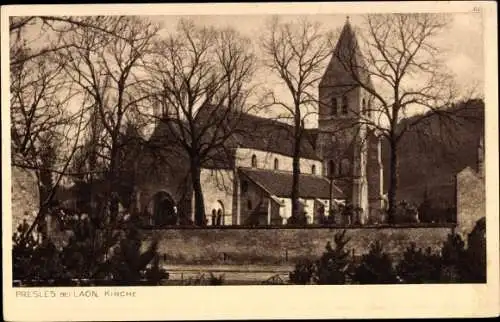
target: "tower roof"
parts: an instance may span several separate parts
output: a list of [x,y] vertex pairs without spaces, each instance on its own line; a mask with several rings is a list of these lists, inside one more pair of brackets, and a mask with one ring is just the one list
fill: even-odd
[[347,15],[346,21],[343,27],[338,40],[334,48],[331,59],[327,67],[320,83],[320,87],[324,87],[357,86],[359,81],[371,87],[371,80],[365,68],[365,64],[356,35]]

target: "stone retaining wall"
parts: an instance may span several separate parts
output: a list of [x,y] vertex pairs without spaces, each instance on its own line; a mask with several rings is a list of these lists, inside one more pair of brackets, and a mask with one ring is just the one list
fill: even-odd
[[[206,228],[204,229],[182,229],[142,230],[145,240],[151,241],[153,237],[159,238],[159,252],[169,264],[214,264],[218,263],[237,264],[276,264],[293,263],[302,258],[309,258],[321,255],[328,241],[334,246],[334,234],[343,230],[339,228],[326,228],[304,229],[295,228],[279,229],[252,229]],[[350,238],[347,248],[351,250],[354,255],[360,255],[367,252],[371,243],[378,241],[382,242],[386,251],[396,257],[400,255],[410,243],[415,242],[418,247],[425,248],[430,247],[435,251],[440,249],[447,236],[453,230],[453,225],[428,227],[384,227],[346,228],[346,236]],[[146,242],[145,247],[150,243]]]

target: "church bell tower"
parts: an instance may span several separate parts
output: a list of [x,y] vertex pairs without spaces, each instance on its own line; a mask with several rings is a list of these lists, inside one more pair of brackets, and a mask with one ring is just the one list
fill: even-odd
[[[363,60],[353,28],[348,17],[319,86],[319,117],[318,122],[319,132],[317,145],[319,154],[323,161],[324,176],[331,178],[345,193],[348,202],[354,207],[362,210],[357,221],[362,224],[366,224],[373,204],[376,208],[380,202],[382,191],[381,181],[382,177],[380,153],[380,145],[377,137],[367,123],[372,117],[370,109],[372,99],[366,87],[372,86],[371,80],[365,72]],[[375,202],[369,196],[375,194]],[[372,194],[369,193],[369,187],[374,190]]]

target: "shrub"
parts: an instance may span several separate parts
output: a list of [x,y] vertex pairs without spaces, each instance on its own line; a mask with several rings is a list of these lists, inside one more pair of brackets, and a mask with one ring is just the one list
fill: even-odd
[[144,278],[147,282],[147,284],[152,285],[161,285],[162,281],[167,280],[168,280],[169,276],[169,274],[165,269],[160,266],[160,259],[159,254],[155,254],[153,261],[151,265],[147,267],[143,275]]
[[292,216],[288,219],[287,224],[290,225],[303,226],[307,225],[307,220],[306,213],[304,212],[299,212],[301,213],[296,216]]
[[314,262],[308,259],[305,259],[298,262],[295,266],[295,270],[289,273],[289,279],[291,283],[301,285],[310,284],[314,276],[316,267]]
[[454,232],[448,235],[447,239],[443,245],[441,252],[442,267],[440,281],[446,283],[457,283],[462,281],[463,270],[469,263],[466,262],[466,255],[465,244],[460,235]]
[[111,279],[120,285],[128,285],[137,283],[142,280],[142,272],[146,270],[146,267],[157,257],[157,240],[153,241],[146,251],[142,252],[141,249],[142,241],[139,231],[134,226],[130,226],[125,229],[125,235],[118,243],[114,249],[113,253],[108,261],[106,261],[104,271],[106,279]]
[[349,204],[348,205],[342,206],[340,207],[339,211],[342,217],[342,222],[345,224],[354,224],[355,220],[355,209],[353,205]]
[[465,256],[466,256],[465,262],[467,263],[464,268],[462,273],[464,282],[481,283],[485,283],[486,281],[487,266],[486,261],[487,256],[486,251],[486,218],[484,217],[478,220],[474,228],[468,236],[468,244]]
[[208,281],[208,285],[212,285],[215,286],[219,285],[223,285],[224,283],[225,278],[223,274],[219,275],[218,277],[216,276],[212,273],[210,273]]
[[334,235],[335,248],[332,248],[330,242],[327,243],[325,252],[322,255],[319,260],[315,262],[308,260],[303,260],[296,264],[294,271],[289,274],[290,282],[294,284],[308,284],[312,283],[317,284],[346,284],[347,271],[349,267],[349,252],[344,249],[349,240],[345,235],[346,231],[345,230]]
[[166,277],[166,272],[155,266],[154,260],[151,269],[147,270],[146,266],[157,256],[156,241],[144,252],[139,251],[142,243],[139,233],[131,221],[125,229],[125,237],[118,242],[119,234],[112,229],[98,232],[88,219],[84,220],[74,220],[66,223],[71,233],[67,244],[56,247],[52,239],[47,237],[37,241],[32,235],[23,238],[30,227],[25,223],[20,226],[13,237],[13,279],[22,280],[26,284],[35,283],[42,285],[74,285],[73,280],[78,279],[98,280],[103,279],[103,285],[125,285],[142,284],[141,280],[145,277],[152,279],[151,283],[159,283],[158,279]]
[[430,248],[427,248],[425,252],[417,247],[413,242],[406,250],[403,255],[403,258],[397,266],[397,273],[404,283],[438,283],[440,279],[441,267],[441,261],[440,256],[432,253]]
[[370,249],[369,253],[363,255],[361,259],[361,263],[355,268],[353,276],[353,281],[362,284],[387,284],[396,283],[398,280],[393,268],[392,261],[388,254],[384,254],[382,244],[378,241],[370,245]]
[[350,261],[349,260],[349,253],[346,249],[346,245],[350,239],[345,236],[347,230],[343,230],[342,232],[338,233],[334,236],[335,248],[332,248],[330,242],[327,243],[325,251],[317,263],[317,269],[313,280],[318,284],[345,284]]
[[212,273],[210,271],[210,273],[207,279],[204,274],[200,274],[197,276],[183,281],[182,285],[196,285],[200,286],[203,285],[208,286],[212,286],[223,285],[224,283],[224,275],[216,276]]
[[71,280],[71,274],[64,267],[60,253],[50,239],[42,237],[37,239],[33,234],[26,235],[30,227],[25,220],[18,226],[16,231],[13,236],[13,247],[12,251],[13,267],[13,280],[34,281],[32,282],[54,279],[62,283]]
[[[280,274],[275,274],[277,275],[274,275],[269,278],[261,283],[261,284],[266,285],[284,285],[285,283],[279,275]],[[303,284],[301,283],[295,283],[298,284]]]
[[395,210],[395,222],[398,223],[418,223],[419,221],[419,215],[417,207],[408,201],[402,200],[396,205]]

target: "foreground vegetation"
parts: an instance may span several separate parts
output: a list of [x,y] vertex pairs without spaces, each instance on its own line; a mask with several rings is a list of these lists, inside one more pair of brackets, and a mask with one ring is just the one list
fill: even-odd
[[434,253],[429,249],[418,249],[415,244],[410,245],[402,255],[401,259],[396,263],[390,255],[385,252],[382,244],[376,241],[371,246],[369,252],[357,259],[350,256],[350,252],[347,246],[349,241],[344,232],[335,234],[333,248],[329,242],[322,256],[318,260],[306,259],[296,264],[294,271],[290,273],[290,283],[295,284],[376,284],[415,283],[486,283],[486,261],[485,222],[483,217],[476,225],[473,231],[469,234],[467,248],[460,234],[453,233],[449,234],[439,253]]
[[[97,233],[87,219],[72,222],[71,234],[64,242],[55,238],[47,238],[45,233],[31,234],[24,238],[28,225],[20,225],[13,237],[13,279],[26,286],[40,286],[145,285],[227,285],[232,283],[224,275],[204,274],[179,281],[169,280],[169,274],[161,266],[161,258],[155,241],[144,251],[141,246],[144,239],[132,219],[124,223],[119,233],[113,234]],[[262,282],[262,284],[368,284],[419,283],[484,283],[486,279],[485,221],[483,217],[468,236],[466,246],[461,236],[455,233],[449,234],[440,251],[434,254],[430,249],[418,249],[415,244],[410,245],[403,254],[398,254],[398,261],[386,252],[382,243],[376,240],[362,257],[353,257],[349,245],[349,238],[345,230],[335,235],[332,243],[328,242],[324,254],[318,258],[310,258],[308,254],[303,255],[287,279],[277,275]],[[106,236],[112,239],[104,240]]]
[[49,238],[46,233],[26,234],[30,227],[25,223],[19,226],[13,237],[13,279],[18,281],[27,286],[66,286],[79,285],[83,286],[106,285],[159,285],[164,280],[168,279],[169,275],[160,265],[160,257],[157,251],[157,242],[153,241],[146,251],[141,251],[142,240],[140,232],[136,229],[133,220],[122,226],[121,233],[96,230],[88,219],[74,221],[67,241],[59,241],[55,238]]

